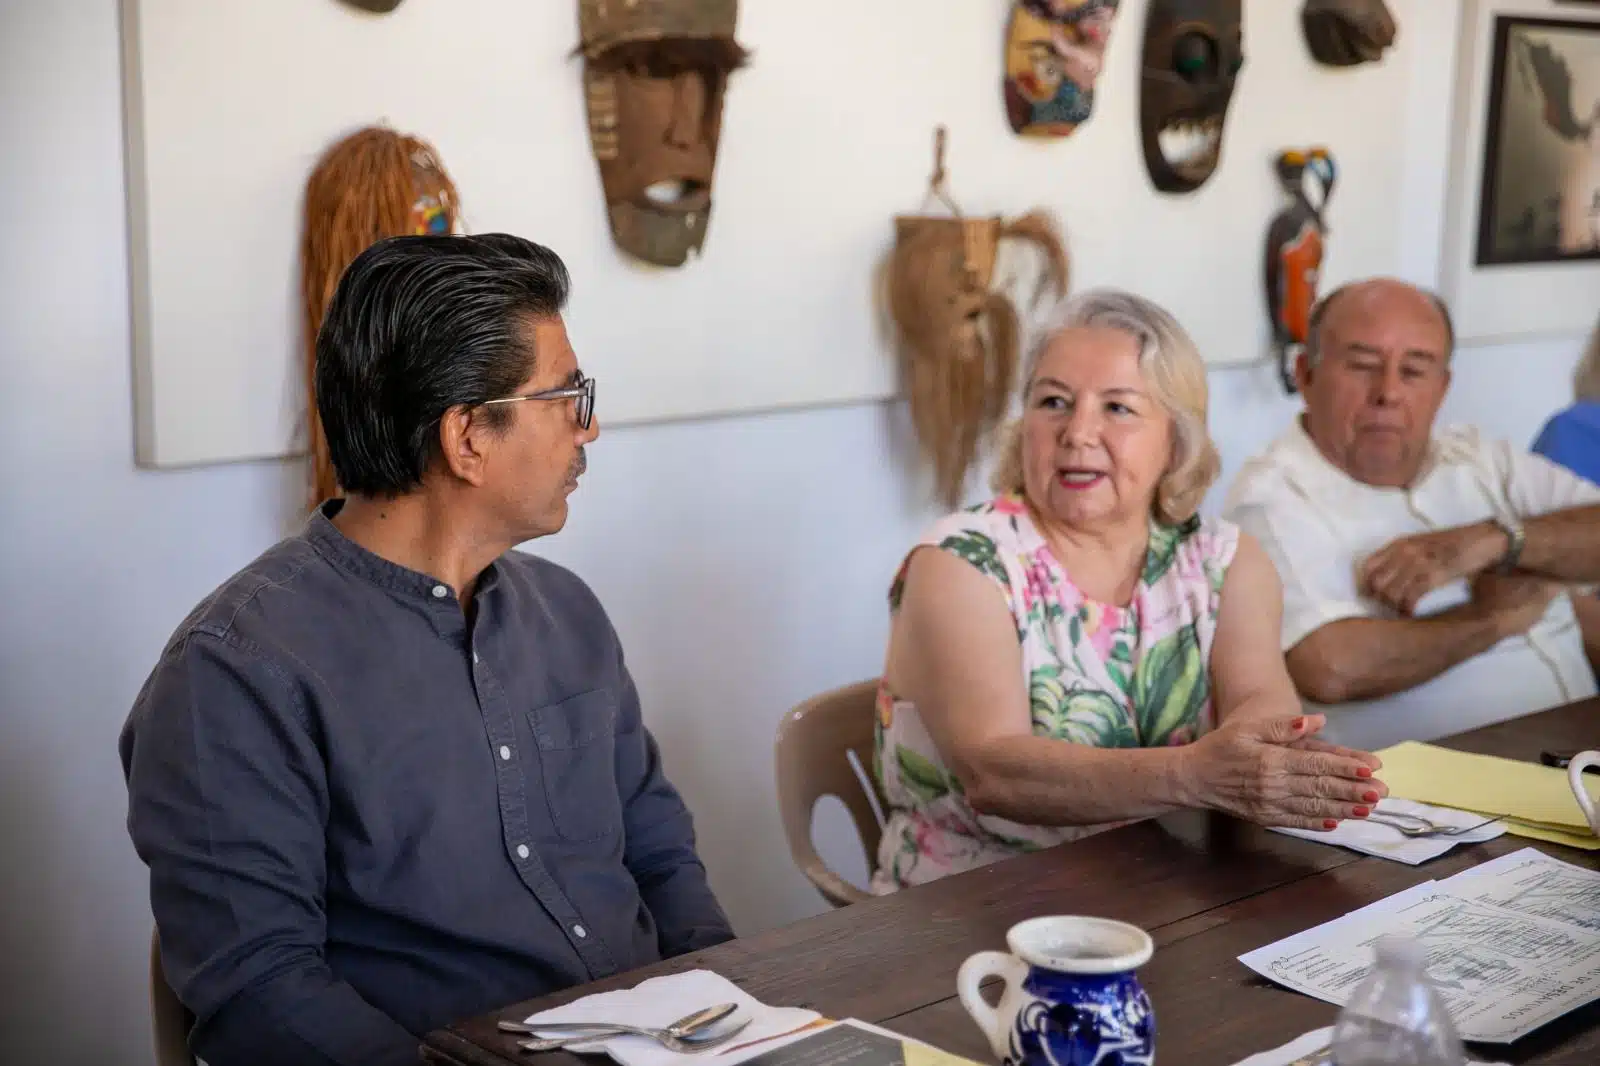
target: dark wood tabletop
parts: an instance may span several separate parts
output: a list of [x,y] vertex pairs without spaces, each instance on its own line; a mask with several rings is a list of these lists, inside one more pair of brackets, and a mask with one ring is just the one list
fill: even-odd
[[[970,954],[1003,949],[1006,931],[1018,921],[1043,914],[1092,914],[1130,922],[1151,932],[1157,951],[1138,973],[1155,1006],[1160,1060],[1195,1066],[1225,1066],[1335,1021],[1336,1007],[1271,984],[1237,961],[1237,956],[1430,879],[1441,879],[1499,855],[1531,846],[1578,865],[1600,870],[1600,854],[1506,835],[1482,844],[1460,846],[1415,867],[1270,832],[1211,812],[1184,812],[1142,822],[879,898],[463,1022],[426,1036],[423,1060],[455,1066],[575,1066],[583,1060],[559,1052],[530,1057],[494,1027],[500,1019],[515,1020],[596,992],[633,986],[650,977],[692,969],[712,969],[767,1005],[808,1007],[832,1018],[855,1017],[985,1063],[993,1060],[986,1043],[954,995],[956,970]],[[1536,762],[1541,751],[1600,747],[1599,698],[1436,741],[1440,746]],[[1600,1064],[1599,1000],[1512,1044],[1472,1048],[1478,1056],[1509,1063]]]

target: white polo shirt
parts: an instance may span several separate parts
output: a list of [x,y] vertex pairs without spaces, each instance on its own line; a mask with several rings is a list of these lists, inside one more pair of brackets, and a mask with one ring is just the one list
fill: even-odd
[[[1285,598],[1281,646],[1286,651],[1321,626],[1346,618],[1396,617],[1393,611],[1357,592],[1356,569],[1361,560],[1401,536],[1477,523],[1494,515],[1526,517],[1600,501],[1600,488],[1540,456],[1483,439],[1474,427],[1453,427],[1435,435],[1421,473],[1409,489],[1378,488],[1359,483],[1326,460],[1297,420],[1264,453],[1246,463],[1230,489],[1223,513],[1258,540],[1273,561],[1283,581]],[[1597,690],[1569,595],[1558,597],[1527,635],[1510,638],[1423,684],[1385,698],[1326,707],[1306,701],[1307,710],[1328,715],[1324,738],[1369,751],[1408,739],[1427,740],[1595,695]],[[1469,601],[1470,585],[1463,580],[1433,591],[1416,606],[1419,618]]]

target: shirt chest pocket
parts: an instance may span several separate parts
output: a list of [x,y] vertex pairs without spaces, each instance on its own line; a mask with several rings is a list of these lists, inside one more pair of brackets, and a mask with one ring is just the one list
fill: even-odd
[[621,833],[622,812],[615,771],[615,728],[617,709],[612,693],[596,689],[528,712],[540,762],[542,785],[555,829],[564,840],[576,843],[591,842]]

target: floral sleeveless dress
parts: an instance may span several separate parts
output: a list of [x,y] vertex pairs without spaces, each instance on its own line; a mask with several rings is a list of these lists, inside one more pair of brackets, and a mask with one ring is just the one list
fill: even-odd
[[[1033,734],[1096,747],[1149,747],[1190,743],[1213,726],[1209,663],[1224,577],[1238,546],[1238,527],[1219,519],[1197,517],[1180,527],[1152,524],[1144,570],[1128,608],[1088,600],[1074,585],[1034,525],[1020,496],[1004,496],[941,519],[917,546],[935,546],[961,557],[993,581],[1015,619],[1030,700]],[[877,701],[876,772],[889,806],[872,891],[884,893],[1109,829],[1120,823],[1062,827],[1027,826],[974,812],[935,747],[914,706],[880,682]],[[899,607],[906,566],[903,562],[889,593],[891,613]]]

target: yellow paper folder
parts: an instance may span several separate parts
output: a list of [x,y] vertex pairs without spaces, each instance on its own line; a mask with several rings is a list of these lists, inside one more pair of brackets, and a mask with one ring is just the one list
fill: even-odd
[[[1455,751],[1423,743],[1409,741],[1376,752],[1384,764],[1378,775],[1394,796],[1501,817],[1512,834],[1590,850],[1600,850],[1600,838],[1593,834],[1570,788],[1566,770],[1506,758]],[[1600,780],[1585,774],[1589,794],[1600,801]]]

